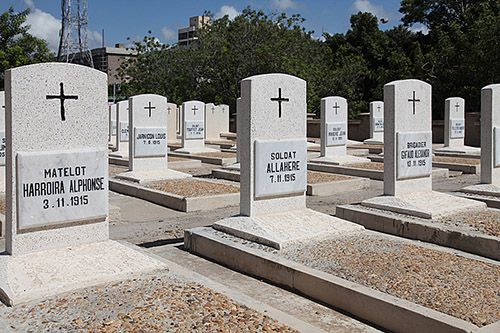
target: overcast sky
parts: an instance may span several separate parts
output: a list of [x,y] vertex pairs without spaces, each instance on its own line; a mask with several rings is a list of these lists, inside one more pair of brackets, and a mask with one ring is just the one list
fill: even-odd
[[[102,30],[104,29],[105,46],[113,46],[117,43],[130,44],[127,37],[133,40],[141,39],[150,29],[161,42],[170,44],[177,42],[177,29],[189,26],[189,17],[203,14],[205,10],[212,12],[217,18],[227,14],[232,18],[240,13],[245,8],[250,5],[252,9],[261,9],[266,13],[275,10],[289,14],[300,13],[306,20],[305,25],[308,30],[314,30],[317,37],[321,36],[322,31],[330,33],[345,32],[350,27],[349,20],[351,14],[361,11],[374,13],[378,18],[386,18],[390,21],[385,25],[380,24],[381,29],[387,29],[400,24],[401,15],[398,11],[400,4],[400,0],[339,0],[335,1],[315,0],[302,1],[298,0],[288,0],[224,1],[210,0],[190,2],[178,1],[146,0],[134,1],[98,0],[87,0],[88,12],[88,35],[91,48],[100,47],[102,43]],[[5,13],[11,5],[17,12],[31,7],[31,12],[27,20],[31,27],[30,33],[40,38],[46,39],[52,51],[56,51],[59,40],[59,31],[61,24],[61,0],[3,0],[0,4],[0,11]]]

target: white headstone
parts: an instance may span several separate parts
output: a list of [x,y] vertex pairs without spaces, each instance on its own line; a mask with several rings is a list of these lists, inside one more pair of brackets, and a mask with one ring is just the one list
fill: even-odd
[[445,113],[444,128],[445,126],[444,135],[444,143],[445,147],[464,147],[465,129],[465,102],[463,98],[456,97],[452,97],[445,100]]
[[116,144],[117,127],[117,123],[116,119],[117,115],[117,105],[115,104],[111,104],[113,105],[109,105],[109,142]]
[[395,196],[413,192],[432,191],[432,157],[431,86],[423,81],[415,80],[402,80],[389,83],[384,86],[385,125],[384,138],[384,194]]
[[146,94],[130,97],[129,102],[129,115],[130,127],[132,130],[129,143],[129,170],[136,171],[167,168],[167,128],[168,124],[167,115],[167,98],[159,95]]
[[376,141],[383,142],[384,136],[384,102],[380,101],[374,101],[370,103],[370,138]]
[[205,135],[207,140],[220,140],[220,134],[229,132],[229,105],[221,105],[217,106],[212,103],[207,103],[205,107],[205,129],[206,127]]
[[129,126],[129,100],[121,101],[116,103],[117,107],[116,117],[117,125],[116,148],[116,152],[121,154],[125,156],[128,154]]
[[305,197],[307,170],[306,125],[306,81],[286,74],[268,74],[255,76],[242,80],[241,85],[241,102],[238,111],[238,116],[242,125],[238,130],[238,149],[241,149],[240,211],[242,215],[251,216],[301,209],[305,209]]
[[109,236],[108,215],[107,113],[99,111],[107,106],[107,77],[105,73],[84,66],[62,63],[44,63],[15,68],[7,71],[5,77],[6,89],[7,171],[7,184],[6,249],[8,253],[15,255],[62,247],[107,240]]
[[182,104],[183,125],[182,148],[203,148],[204,146],[205,129],[204,116],[205,106],[203,102],[197,101],[189,101]]
[[170,142],[175,142],[177,139],[177,134],[178,130],[177,128],[178,124],[177,113],[177,105],[173,103],[167,103],[167,141]]
[[1,191],[5,191],[4,186],[5,173],[6,155],[6,150],[5,115],[5,92],[0,90],[0,183],[2,183],[2,187]]
[[500,84],[494,84],[483,87],[481,91],[481,182],[485,184],[493,184],[499,186],[500,184]]
[[348,131],[347,121],[348,117],[347,100],[342,97],[335,96],[333,97],[328,97],[321,99],[321,149],[321,156],[337,156],[346,155],[346,147]]
[[180,106],[178,106],[176,111],[177,123],[176,122],[177,133],[181,138],[183,134],[183,120],[182,105]]
[[242,126],[241,122],[241,118],[238,113],[241,108],[240,104],[241,102],[241,97],[238,97],[236,101],[236,130],[237,134],[236,138],[236,142],[237,156],[236,163],[240,163],[240,153],[239,136],[240,138],[239,132]]

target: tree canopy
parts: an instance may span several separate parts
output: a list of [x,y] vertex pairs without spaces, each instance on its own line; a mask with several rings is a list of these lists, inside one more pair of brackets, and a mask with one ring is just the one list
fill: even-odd
[[47,62],[53,59],[54,54],[49,51],[45,40],[34,37],[28,33],[29,25],[24,25],[26,18],[30,11],[29,9],[19,13],[15,13],[12,5],[8,10],[0,15],[0,90],[4,90],[4,70],[33,63]]
[[[433,118],[442,118],[445,98],[459,96],[465,98],[468,111],[479,111],[480,91],[483,86],[500,81],[500,2],[491,0],[456,0],[450,1],[402,0],[400,10],[403,24],[388,30],[380,30],[378,18],[369,13],[358,13],[351,16],[351,28],[344,33],[325,34],[320,38],[314,38],[314,32],[305,30],[304,18],[297,14],[291,16],[275,13],[266,14],[248,7],[232,21],[227,16],[216,20],[197,33],[198,39],[189,46],[163,45],[150,34],[134,44],[139,56],[124,63],[120,74],[131,79],[119,88],[125,96],[141,93],[156,93],[164,95],[177,104],[196,99],[211,102],[229,104],[234,112],[242,79],[253,75],[278,72],[297,76],[307,81],[307,93],[308,111],[319,115],[320,98],[337,95],[347,98],[351,117],[368,110],[369,102],[383,99],[383,86],[390,81],[413,78],[424,80],[433,86]],[[421,23],[429,29],[428,34],[412,31],[412,24]]]

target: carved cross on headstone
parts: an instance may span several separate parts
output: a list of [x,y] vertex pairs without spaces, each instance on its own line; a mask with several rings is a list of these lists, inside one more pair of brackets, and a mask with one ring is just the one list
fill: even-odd
[[194,111],[194,115],[196,115],[196,112],[198,109],[195,104],[192,109]]
[[144,109],[148,109],[149,111],[149,117],[151,117],[151,110],[157,108],[153,106],[152,107],[151,102],[149,102],[149,106],[144,107]]
[[416,102],[420,102],[420,99],[416,99],[415,96],[415,91],[413,91],[413,97],[412,99],[408,99],[408,101],[413,103],[413,114],[415,114]]
[[213,105],[212,107],[211,111],[212,109],[212,114],[214,114],[215,108]]
[[335,104],[333,107],[334,110],[335,108],[335,114],[337,115],[338,110],[340,107],[337,103],[336,101]]
[[460,104],[457,102],[455,106],[456,110],[456,112],[460,112],[459,111]]
[[378,109],[380,113],[381,107],[380,103],[377,108],[378,108]]
[[171,111],[171,109],[170,105],[167,109],[168,113],[169,115]]
[[63,84],[61,81],[60,86],[60,95],[46,95],[46,99],[59,99],[61,103],[61,120],[64,121],[65,121],[65,113],[64,102],[66,99],[70,99],[77,100],[78,98],[78,96],[72,95],[74,96],[68,95],[69,96],[64,95],[64,91]]
[[282,98],[281,95],[281,88],[279,88],[279,96],[276,98],[271,98],[271,101],[277,101],[279,105],[279,118],[281,118],[281,103],[284,102],[289,102],[289,98]]

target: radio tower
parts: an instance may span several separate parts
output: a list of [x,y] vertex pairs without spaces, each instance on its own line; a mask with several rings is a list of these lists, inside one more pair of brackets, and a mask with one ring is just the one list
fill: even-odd
[[88,44],[87,31],[87,7],[86,0],[61,0],[62,16],[62,26],[60,34],[60,40],[57,59],[60,62],[76,63],[92,67],[94,67],[90,49]]

